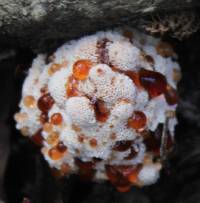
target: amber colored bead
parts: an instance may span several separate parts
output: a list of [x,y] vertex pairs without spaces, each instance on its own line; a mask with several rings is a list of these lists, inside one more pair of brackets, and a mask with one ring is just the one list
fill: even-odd
[[158,54],[164,57],[170,57],[175,56],[175,52],[174,52],[172,47],[169,43],[163,42],[162,41],[158,43],[156,47],[156,50]]
[[16,113],[14,116],[14,118],[17,122],[21,123],[27,120],[28,118],[28,114],[24,112],[19,112],[21,113]]
[[20,129],[21,134],[24,136],[28,136],[29,134],[29,128],[28,127],[24,127]]
[[48,144],[53,145],[54,145],[58,144],[59,140],[59,136],[58,132],[52,132],[47,138],[47,140],[46,140]]
[[50,76],[59,70],[63,67],[65,67],[67,65],[67,61],[65,61],[61,64],[55,63],[51,65],[49,69],[48,68],[48,73]]
[[57,146],[56,146],[58,150],[62,153],[66,152],[67,151],[67,147],[61,142],[59,142]]
[[118,151],[124,151],[128,150],[131,146],[133,142],[129,140],[130,141],[117,141],[113,148],[113,150]]
[[97,148],[97,140],[94,138],[89,141],[91,147],[95,148],[96,146]]
[[67,96],[70,97],[78,96],[79,95],[78,86],[78,81],[73,77],[75,76],[70,76],[67,82],[66,89]]
[[51,148],[48,153],[50,158],[53,160],[60,160],[64,155],[66,151],[66,149],[64,150],[59,150],[61,149],[57,146],[56,146],[52,148]]
[[36,101],[34,97],[30,95],[28,95],[24,97],[23,100],[24,105],[29,108],[34,108],[36,105]]
[[144,69],[141,69],[139,72],[139,74],[140,82],[143,88],[146,89],[150,97],[153,98],[158,96],[166,92],[167,84],[165,76],[158,72],[148,70]]
[[35,134],[31,136],[31,140],[36,144],[39,146],[42,146],[44,138],[43,140],[43,138],[41,132],[42,134],[42,129],[39,129]]
[[138,129],[144,128],[146,124],[147,120],[146,116],[143,112],[139,111],[135,111],[132,116],[132,117],[128,119],[128,127],[132,128],[137,130]]
[[37,104],[39,109],[43,112],[47,113],[52,107],[54,103],[54,100],[49,93],[47,93],[40,97]]
[[176,90],[169,86],[167,86],[167,89],[165,93],[165,98],[167,102],[169,105],[173,105],[178,103],[178,96],[176,92]]
[[51,117],[50,119],[52,124],[56,125],[60,125],[62,123],[63,119],[61,114],[59,113],[54,113]]
[[49,123],[45,123],[43,126],[43,130],[48,133],[51,133],[53,130],[53,125]]
[[92,65],[91,61],[87,60],[78,60],[78,61],[74,63],[73,68],[73,76],[78,80],[83,80],[87,79],[89,72],[90,69]]

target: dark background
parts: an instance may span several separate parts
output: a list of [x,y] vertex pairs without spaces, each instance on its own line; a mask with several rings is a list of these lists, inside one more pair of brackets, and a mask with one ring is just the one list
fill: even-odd
[[17,106],[20,98],[21,86],[27,70],[32,60],[35,56],[30,49],[22,47],[12,46],[7,43],[0,44],[0,145],[0,198],[6,198],[5,202],[12,203],[30,203],[60,203],[64,202],[68,203],[162,203],[196,203],[200,202],[200,108],[200,33],[198,32],[188,39],[181,42],[170,38],[166,39],[171,42],[179,56],[179,60],[182,70],[182,79],[179,85],[179,90],[180,100],[177,112],[179,123],[176,129],[176,144],[166,163],[159,182],[154,185],[140,189],[133,187],[131,191],[127,193],[118,193],[110,184],[106,183],[99,184],[82,182],[76,177],[72,177],[68,179],[59,180],[52,176],[50,169],[40,154],[38,148],[16,130],[14,126],[13,115],[17,110]]

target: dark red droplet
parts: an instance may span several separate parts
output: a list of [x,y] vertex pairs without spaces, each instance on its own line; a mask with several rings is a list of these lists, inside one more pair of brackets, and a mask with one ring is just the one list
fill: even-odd
[[39,129],[35,134],[31,136],[31,140],[36,144],[39,146],[42,146],[43,142],[43,138],[41,134],[42,133],[42,129]]
[[59,142],[56,147],[57,150],[62,153],[66,152],[67,148],[62,142]]
[[153,98],[158,96],[166,92],[167,83],[166,80],[165,76],[158,72],[148,70],[144,69],[141,69],[139,72],[139,74],[140,82],[144,89],[148,92],[150,97]]
[[134,111],[134,112],[131,118],[128,119],[128,127],[132,128],[137,130],[145,127],[147,120],[146,116],[143,112],[139,111]]
[[117,141],[113,148],[113,150],[118,151],[124,151],[128,150],[131,146],[133,142],[129,140],[130,141]]
[[48,92],[47,94],[45,94],[39,98],[38,103],[38,107],[41,111],[46,113],[47,112],[50,110],[54,103],[54,100]]
[[178,96],[176,92],[176,90],[169,86],[167,86],[167,89],[165,93],[165,98],[167,102],[169,105],[173,105],[178,103]]

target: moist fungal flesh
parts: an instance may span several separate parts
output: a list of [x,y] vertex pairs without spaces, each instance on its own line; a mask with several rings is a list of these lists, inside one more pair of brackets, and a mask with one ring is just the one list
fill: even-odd
[[177,83],[180,78],[180,71],[176,54],[169,44],[132,29],[125,30],[117,29],[113,31],[101,32],[65,43],[50,56],[40,54],[34,60],[22,87],[22,96],[19,106],[19,112],[15,114],[16,128],[20,130],[23,135],[28,137],[41,147],[41,152],[51,168],[61,175],[79,174],[82,178],[97,181],[109,180],[119,191],[124,192],[129,190],[132,185],[141,186],[153,184],[157,181],[162,165],[161,161],[172,146],[175,126],[177,122],[175,114],[178,98],[176,94]]

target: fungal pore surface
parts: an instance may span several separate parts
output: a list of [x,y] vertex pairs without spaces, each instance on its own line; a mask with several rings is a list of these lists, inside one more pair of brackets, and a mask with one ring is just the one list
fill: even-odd
[[59,48],[51,56],[39,55],[34,60],[23,85],[22,96],[19,106],[20,110],[15,114],[16,128],[20,130],[23,135],[28,137],[41,147],[41,151],[49,165],[61,175],[79,174],[82,178],[97,181],[109,180],[119,191],[124,192],[129,190],[132,185],[141,186],[153,184],[157,181],[162,165],[161,161],[170,150],[172,146],[175,126],[177,122],[175,112],[177,104],[176,85],[180,78],[180,71],[176,55],[171,46],[167,43],[132,29],[117,29],[113,31],[97,32],[96,34],[68,42]]

